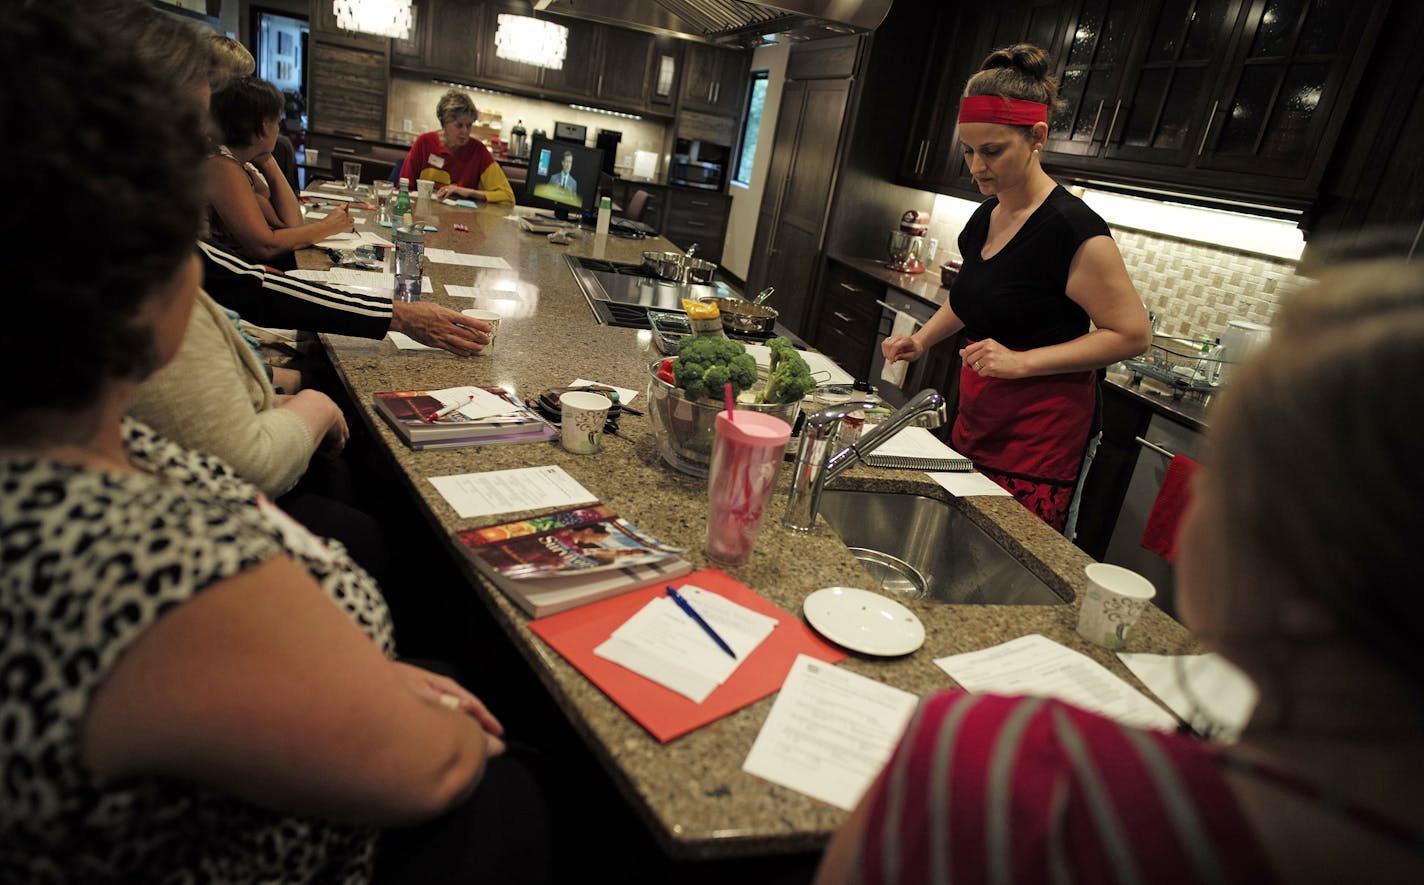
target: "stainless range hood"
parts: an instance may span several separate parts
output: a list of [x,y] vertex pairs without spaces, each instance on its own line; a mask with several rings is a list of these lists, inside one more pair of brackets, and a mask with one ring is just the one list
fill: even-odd
[[663,34],[695,38],[718,45],[748,47],[788,41],[799,41],[873,31],[884,19],[892,0],[768,0],[756,3],[733,0],[535,0],[533,9]]

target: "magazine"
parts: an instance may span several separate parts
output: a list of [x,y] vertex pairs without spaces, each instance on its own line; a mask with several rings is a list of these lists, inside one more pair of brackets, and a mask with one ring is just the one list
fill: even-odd
[[663,582],[690,572],[690,564],[680,556],[684,548],[669,546],[649,536],[600,503],[455,533],[455,539],[481,572],[533,617],[541,617],[654,583]]

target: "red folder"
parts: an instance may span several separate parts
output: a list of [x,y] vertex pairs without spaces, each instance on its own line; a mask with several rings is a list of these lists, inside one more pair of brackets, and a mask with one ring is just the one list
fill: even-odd
[[778,691],[798,654],[806,654],[831,664],[841,661],[847,654],[821,639],[803,623],[719,569],[708,568],[670,582],[677,588],[689,584],[718,594],[738,604],[776,619],[779,623],[745,662],[701,704],[608,660],[596,656],[592,651],[652,599],[665,593],[666,584],[658,584],[530,622],[529,627],[663,744]]

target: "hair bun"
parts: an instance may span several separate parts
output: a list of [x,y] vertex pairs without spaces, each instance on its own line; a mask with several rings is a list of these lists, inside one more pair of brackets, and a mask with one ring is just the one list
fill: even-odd
[[1043,80],[1047,78],[1049,73],[1048,56],[1044,50],[1034,44],[1022,43],[1014,46],[993,50],[981,65],[981,70],[990,70],[1002,68],[1014,68],[1036,79]]

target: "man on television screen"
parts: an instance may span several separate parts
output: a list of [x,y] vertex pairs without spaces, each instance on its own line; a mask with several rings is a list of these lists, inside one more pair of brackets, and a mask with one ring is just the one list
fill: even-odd
[[569,191],[577,201],[578,189],[578,184],[571,173],[574,158],[572,152],[565,150],[562,156],[562,170],[549,178],[549,184]]

